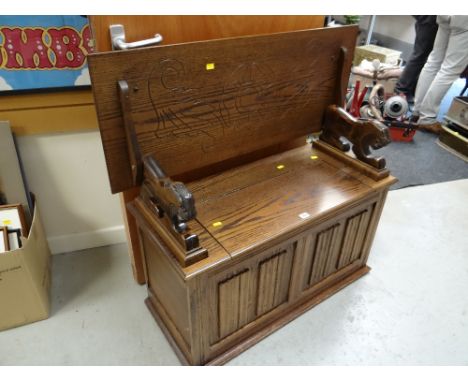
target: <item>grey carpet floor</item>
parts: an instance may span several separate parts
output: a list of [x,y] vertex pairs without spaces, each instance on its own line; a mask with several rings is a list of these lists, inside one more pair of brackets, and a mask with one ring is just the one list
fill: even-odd
[[390,188],[396,189],[413,186],[443,182],[448,181],[468,178],[468,163],[457,157],[441,147],[437,143],[437,136],[427,133],[421,131],[417,131],[412,142],[393,142],[387,146],[375,152],[375,154],[384,156],[387,162],[387,166],[393,175],[400,180]]

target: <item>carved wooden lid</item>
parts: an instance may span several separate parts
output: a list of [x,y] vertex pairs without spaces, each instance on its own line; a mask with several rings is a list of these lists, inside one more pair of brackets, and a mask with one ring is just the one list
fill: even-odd
[[128,83],[130,112],[136,136],[142,155],[154,154],[168,175],[176,179],[189,180],[282,150],[285,144],[319,131],[326,106],[335,102],[341,71],[339,62],[341,46],[349,51],[344,65],[345,74],[349,74],[358,27],[351,27],[329,28],[163,46],[135,50],[93,54],[89,56],[89,64],[101,134],[108,169],[112,192],[116,193],[132,187],[132,177],[117,83],[122,79]]

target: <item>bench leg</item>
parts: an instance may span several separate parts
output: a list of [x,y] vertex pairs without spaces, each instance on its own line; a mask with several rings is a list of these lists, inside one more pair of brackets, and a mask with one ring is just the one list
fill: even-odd
[[129,190],[124,191],[120,194],[120,198],[123,218],[124,222],[129,250],[129,254],[131,261],[134,278],[137,283],[142,284],[146,284],[146,277],[144,267],[144,261],[139,239],[137,226],[134,218],[128,211],[126,205],[133,200],[139,195],[140,189],[138,186]]

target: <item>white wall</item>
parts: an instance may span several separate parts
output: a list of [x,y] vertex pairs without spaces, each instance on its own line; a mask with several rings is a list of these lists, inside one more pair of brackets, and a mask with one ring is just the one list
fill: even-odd
[[78,133],[23,136],[17,138],[18,144],[30,190],[35,193],[52,253],[60,253],[126,241],[118,195],[111,194],[99,131]]
[[[415,35],[414,25],[415,21],[413,17],[408,15],[402,15],[390,16],[382,15],[376,17],[374,28],[374,33],[382,34],[407,43],[412,44],[414,43]],[[361,29],[367,30],[369,23],[370,16],[362,16],[359,25]]]

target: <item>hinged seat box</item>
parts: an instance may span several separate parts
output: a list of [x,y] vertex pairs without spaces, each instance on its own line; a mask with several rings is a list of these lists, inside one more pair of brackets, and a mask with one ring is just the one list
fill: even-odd
[[144,257],[149,296],[146,303],[182,361],[188,364],[222,364],[321,301],[369,271],[366,262],[388,189],[395,180],[385,168],[385,159],[372,156],[370,148],[376,149],[389,142],[387,128],[378,122],[356,120],[339,107],[343,102],[357,34],[357,27],[342,27],[200,42],[90,55],[89,62],[95,99],[112,191],[118,192],[141,186],[139,196],[128,205],[137,222]]

